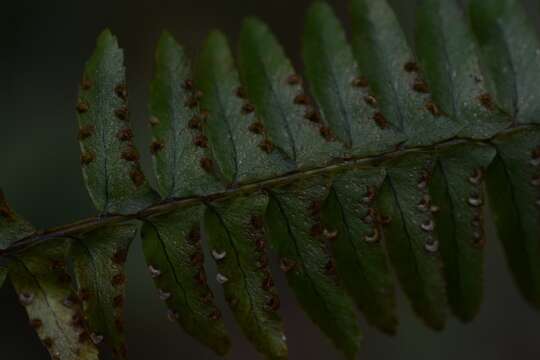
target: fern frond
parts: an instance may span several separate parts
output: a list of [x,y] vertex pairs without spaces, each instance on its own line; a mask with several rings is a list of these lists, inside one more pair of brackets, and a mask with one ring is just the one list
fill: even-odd
[[[81,159],[85,184],[100,216],[39,232],[12,210],[0,191],[0,285],[8,273],[36,331],[54,359],[97,359],[97,345],[106,340],[118,360],[126,358],[122,320],[125,280],[123,265],[140,221],[144,256],[160,297],[169,309],[169,318],[219,355],[226,355],[231,344],[209,281],[222,285],[229,308],[248,340],[267,359],[287,359],[289,349],[279,312],[280,299],[269,267],[269,252],[274,252],[300,307],[347,358],[355,357],[362,337],[355,310],[360,310],[369,324],[390,335],[398,331],[393,273],[420,320],[435,331],[443,329],[450,313],[465,322],[474,319],[481,307],[485,231],[486,195],[518,289],[532,306],[540,309],[540,79],[540,43],[517,0],[471,0],[471,19],[465,19],[455,0],[421,0],[419,7],[415,50],[410,47],[394,13],[385,0],[352,0],[352,44],[329,4],[317,1],[308,11],[302,45],[306,82],[294,69],[279,42],[263,22],[251,17],[242,24],[237,64],[224,34],[216,30],[209,35],[194,66],[171,34],[164,32],[157,46],[155,75],[150,87],[151,150],[158,190],[152,189],[141,170],[129,118],[123,53],[109,30],[99,36],[95,52],[85,67],[77,105]],[[211,275],[205,266],[205,255],[214,258],[219,273]],[[203,240],[207,242],[211,254],[204,254]]]

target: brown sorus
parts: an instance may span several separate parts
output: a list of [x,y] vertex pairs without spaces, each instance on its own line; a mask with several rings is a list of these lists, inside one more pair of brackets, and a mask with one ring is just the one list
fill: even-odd
[[208,140],[206,136],[202,134],[200,134],[196,136],[194,140],[194,145],[198,146],[196,147],[207,148],[208,146]]
[[95,155],[93,152],[89,151],[88,152],[84,152],[81,154],[80,161],[82,165],[88,165],[94,161],[95,159]]
[[296,74],[291,74],[287,79],[287,83],[290,85],[298,85],[302,83],[302,80],[300,76]]
[[245,103],[242,107],[242,114],[249,114],[255,111],[255,108],[253,104],[249,103]]
[[404,69],[405,71],[410,73],[411,72],[416,72],[420,69],[419,68],[417,63],[413,61],[409,61],[404,65]]
[[268,153],[271,153],[273,150],[273,144],[270,140],[266,139],[265,139],[259,144],[259,148],[261,148],[264,152]]
[[129,141],[133,139],[133,131],[129,128],[123,128],[119,130],[116,135],[117,139],[121,141]]
[[413,90],[420,93],[428,93],[429,91],[428,85],[427,84],[424,80],[418,79],[414,82],[413,86]]
[[86,113],[89,109],[89,105],[86,101],[79,99],[76,108],[77,112],[80,114]]
[[256,134],[260,134],[264,133],[264,125],[259,121],[258,121],[251,123],[248,129],[252,132]]
[[139,160],[139,156],[138,152],[134,147],[130,146],[128,148],[123,151],[122,150],[121,156],[125,161],[134,162],[138,161]]
[[373,116],[373,119],[376,123],[381,129],[384,129],[388,127],[388,123],[384,115],[380,112],[376,112]]
[[200,165],[205,171],[210,172],[213,170],[213,161],[210,159],[206,157],[202,157],[200,161]]
[[352,85],[355,87],[362,87],[364,88],[369,86],[369,83],[366,77],[362,76],[358,77],[357,76],[354,80],[353,78]]
[[130,178],[136,187],[138,187],[144,184],[145,180],[144,174],[142,172],[139,168],[134,168],[130,173]]
[[163,150],[164,146],[163,142],[162,142],[158,140],[153,140],[150,147],[150,150],[153,155],[157,154],[159,151]]
[[117,85],[114,90],[116,95],[121,99],[124,101],[127,101],[127,96],[128,96],[127,92],[127,88],[125,84],[122,83],[122,84]]

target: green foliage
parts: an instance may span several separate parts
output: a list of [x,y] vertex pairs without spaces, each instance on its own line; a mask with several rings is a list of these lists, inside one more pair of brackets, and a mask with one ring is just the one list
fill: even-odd
[[176,321],[184,328],[186,332],[211,348],[218,354],[225,354],[231,345],[226,333],[224,324],[221,318],[221,312],[214,303],[214,295],[207,284],[207,277],[204,265],[204,256],[201,244],[200,219],[203,215],[204,209],[201,205],[178,210],[172,213],[147,219],[142,227],[141,234],[143,242],[143,248],[150,275],[154,280],[160,298],[165,301],[169,309],[168,317],[172,321]]
[[130,244],[137,232],[137,227],[128,224],[111,227],[105,227],[86,234],[71,243],[68,258],[72,260],[72,266],[79,297],[82,303],[83,311],[88,321],[88,329],[95,334],[95,340],[105,338],[110,345],[117,358],[123,359],[127,356],[124,342],[122,310],[124,304],[125,276],[123,266],[126,260]]
[[[170,319],[221,356],[231,348],[221,311],[217,307],[208,281],[221,283],[230,310],[249,341],[267,359],[287,359],[288,349],[279,310],[280,301],[270,269],[270,251],[274,252],[300,307],[347,358],[354,358],[360,346],[361,334],[356,314],[358,308],[370,325],[390,335],[397,332],[395,283],[396,279],[418,316],[429,328],[443,330],[449,313],[466,322],[476,318],[482,302],[483,250],[485,245],[486,181],[490,208],[518,289],[532,306],[540,309],[540,100],[540,43],[517,0],[471,0],[471,19],[464,18],[455,0],[425,0],[419,1],[415,52],[410,47],[394,13],[385,0],[352,0],[352,47],[331,6],[318,1],[308,10],[302,48],[308,84],[304,84],[268,27],[255,17],[245,20],[239,38],[238,71],[226,37],[216,30],[207,39],[193,69],[183,50],[169,33],[164,33],[157,46],[155,75],[150,88],[150,121],[153,137],[151,148],[158,191],[152,189],[141,171],[130,125],[122,51],[109,30],[100,35],[95,52],[85,67],[77,105],[84,180],[100,216],[53,229],[38,231],[12,210],[0,191],[0,286],[8,273],[33,326],[54,359],[98,359],[97,345],[106,340],[117,360],[126,358],[122,325],[125,278],[123,267],[139,221],[145,259],[161,299],[167,304]],[[209,255],[216,261],[218,274],[207,274],[204,258]],[[204,252],[203,241],[207,242],[210,254]]]
[[96,334],[87,332],[84,318],[81,311],[77,296],[70,288],[71,277],[66,273],[64,260],[66,248],[66,240],[58,239],[50,243],[31,248],[23,254],[11,258],[9,269],[9,275],[18,295],[21,305],[25,307],[28,314],[30,325],[34,328],[42,342],[49,352],[52,359],[89,360],[98,358],[98,353],[94,343],[100,342]]
[[99,37],[94,54],[86,65],[81,83],[78,102],[76,107],[79,123],[79,141],[81,149],[81,163],[86,185],[96,208],[103,213],[129,213],[143,209],[156,200],[154,192],[149,186],[139,166],[139,154],[133,143],[133,133],[129,121],[129,111],[127,105],[127,86],[125,80],[125,71],[123,63],[123,52],[118,46],[116,38],[108,31],[104,31]]
[[205,217],[205,225],[212,256],[216,262],[218,267],[217,281],[222,284],[228,304],[249,340],[254,343],[257,349],[271,359],[280,359],[287,358],[287,349],[281,321],[276,312],[279,308],[280,302],[272,277],[269,271],[269,262],[266,247],[263,218],[268,202],[268,196],[260,193],[245,197],[239,197],[223,203],[217,203],[208,208]]

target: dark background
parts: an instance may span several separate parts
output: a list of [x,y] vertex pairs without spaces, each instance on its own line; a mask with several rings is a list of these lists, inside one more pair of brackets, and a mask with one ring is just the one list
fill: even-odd
[[[1,59],[2,75],[0,114],[0,184],[15,208],[40,228],[66,223],[95,214],[85,190],[80,171],[74,107],[79,79],[84,63],[93,50],[96,36],[104,27],[110,27],[126,51],[131,111],[140,149],[147,149],[150,133],[146,127],[148,85],[152,75],[153,49],[162,28],[170,30],[192,55],[196,55],[199,46],[210,29],[221,28],[235,40],[243,17],[255,14],[269,23],[297,67],[301,70],[300,49],[303,15],[310,1],[304,0],[245,1],[240,0],[114,1],[21,1],[2,5],[3,42]],[[400,293],[399,310],[401,322],[398,335],[391,339],[374,331],[361,320],[365,338],[359,357],[363,359],[540,359],[540,315],[524,302],[513,285],[498,241],[490,229],[486,258],[485,301],[480,314],[474,322],[465,326],[452,318],[443,332],[435,333],[422,326]],[[217,359],[214,355],[183,333],[179,327],[167,321],[165,307],[158,298],[147,274],[138,239],[133,245],[128,264],[127,317],[128,346],[132,359]],[[11,286],[6,284],[0,292],[0,358],[12,360],[27,359],[48,359],[46,353],[28,326],[25,313],[17,303]],[[281,311],[288,336],[291,359],[338,359],[339,355],[299,309],[280,272],[275,272],[283,304]],[[257,353],[243,338],[226,307],[222,305],[233,339],[233,348],[229,359],[259,359]],[[411,39],[414,21],[414,1],[391,1]],[[540,14],[537,0],[529,0],[526,5],[533,21],[539,26]],[[348,24],[346,1],[333,1],[341,17]],[[144,151],[144,166],[149,174],[149,155]]]

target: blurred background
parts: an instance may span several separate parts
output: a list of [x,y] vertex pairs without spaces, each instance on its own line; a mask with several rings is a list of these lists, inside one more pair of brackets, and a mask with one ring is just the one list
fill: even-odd
[[[235,42],[243,16],[257,15],[270,24],[297,68],[302,69],[300,52],[303,17],[310,0],[283,0],[261,1],[246,0],[106,1],[34,1],[18,0],[3,8],[3,43],[1,53],[3,93],[0,99],[0,183],[13,207],[40,228],[66,223],[96,214],[84,188],[80,169],[74,106],[83,65],[92,52],[96,36],[107,26],[118,36],[126,56],[131,111],[139,149],[148,149],[150,135],[146,126],[148,85],[152,75],[154,46],[162,29],[168,29],[191,55],[195,56],[208,31],[214,28],[222,28]],[[500,245],[494,236],[492,224],[488,224],[490,230],[486,252],[485,301],[480,314],[471,324],[464,325],[451,318],[445,331],[435,333],[421,326],[401,293],[399,301],[400,328],[397,336],[390,338],[374,331],[361,320],[365,340],[358,359],[520,359],[540,359],[540,315],[523,301],[512,283]],[[212,353],[184,334],[178,326],[167,321],[165,306],[159,299],[146,270],[138,239],[129,255],[126,319],[130,359],[218,359]],[[0,358],[10,360],[49,359],[47,354],[27,324],[27,319],[9,284],[0,289]],[[297,306],[280,271],[275,271],[283,305],[281,311],[287,333],[291,360],[310,358],[316,360],[338,359],[339,355]],[[261,358],[243,338],[219,296],[233,340],[233,349],[228,359],[239,360]],[[411,41],[414,30],[414,0],[390,0]],[[540,28],[540,6],[537,0],[527,0],[525,4],[533,22]],[[348,28],[347,1],[331,1]],[[150,171],[148,151],[143,151],[145,171]],[[216,271],[210,263],[210,274]]]

